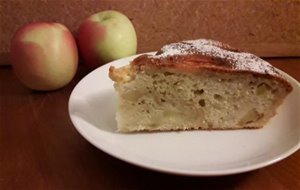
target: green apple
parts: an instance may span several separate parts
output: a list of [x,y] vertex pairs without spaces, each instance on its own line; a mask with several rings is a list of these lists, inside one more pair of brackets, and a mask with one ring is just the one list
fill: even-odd
[[81,55],[83,59],[84,63],[93,68],[100,66],[108,62],[124,57],[136,54],[137,48],[137,39],[135,30],[133,25],[126,15],[116,11],[110,10],[97,13],[89,17],[83,21],[79,28],[78,33],[78,44]]

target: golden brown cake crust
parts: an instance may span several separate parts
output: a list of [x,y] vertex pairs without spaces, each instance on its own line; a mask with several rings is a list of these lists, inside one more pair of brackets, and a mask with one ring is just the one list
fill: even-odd
[[200,73],[204,70],[209,70],[217,72],[238,73],[250,73],[256,76],[269,78],[273,78],[278,81],[284,84],[287,92],[292,91],[292,87],[288,81],[270,64],[262,59],[252,54],[243,52],[223,43],[217,41],[202,39],[197,40],[183,41],[182,42],[174,43],[163,46],[155,55],[149,55],[145,54],[138,57],[132,61],[131,65],[133,69],[137,71],[151,69],[162,69],[167,71],[178,72]]

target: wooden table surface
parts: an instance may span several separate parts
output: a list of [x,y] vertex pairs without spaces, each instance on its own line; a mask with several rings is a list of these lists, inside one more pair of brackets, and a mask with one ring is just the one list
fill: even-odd
[[[300,189],[300,150],[291,156],[273,165],[254,171],[241,174],[217,177],[195,177],[179,176],[157,172],[137,167],[114,158],[99,150],[85,140],[74,128],[68,114],[68,100],[72,90],[79,80],[83,78],[88,72],[83,66],[79,67],[78,73],[73,81],[63,89],[51,92],[34,92],[25,88],[17,79],[10,66],[1,66],[0,71],[0,189],[199,189],[203,187],[207,189]],[[271,63],[300,81],[300,58],[278,59],[268,59]]]

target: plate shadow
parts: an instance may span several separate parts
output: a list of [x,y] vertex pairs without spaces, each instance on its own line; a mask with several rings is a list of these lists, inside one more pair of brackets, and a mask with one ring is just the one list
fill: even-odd
[[109,132],[115,133],[117,129],[117,125],[115,117],[116,113],[116,105],[117,98],[116,100],[116,95],[113,90],[109,90],[105,91],[102,91],[96,94],[91,94],[87,96],[85,96],[85,99],[78,100],[74,101],[72,108],[72,114],[73,114],[82,119],[101,130],[103,130]]

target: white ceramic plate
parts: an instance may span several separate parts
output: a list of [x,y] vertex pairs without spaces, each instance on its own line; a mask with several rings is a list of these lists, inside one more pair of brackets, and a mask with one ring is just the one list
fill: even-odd
[[116,105],[115,100],[115,93],[113,87],[113,83],[108,76],[108,70],[111,65],[119,67],[127,64],[136,56],[132,56],[109,63],[93,71],[80,81],[74,89],[70,97],[69,104],[69,113],[72,121],[75,127],[82,136],[92,144],[103,151],[115,157],[130,163],[143,167],[159,171],[184,175],[205,176],[224,175],[244,172],[260,168],[277,162],[287,157],[299,149],[300,145],[300,86],[298,82],[288,75],[282,72],[292,84],[294,89],[280,108],[277,115],[262,129],[252,130],[205,131],[161,132],[129,134],[116,133],[115,109]]

